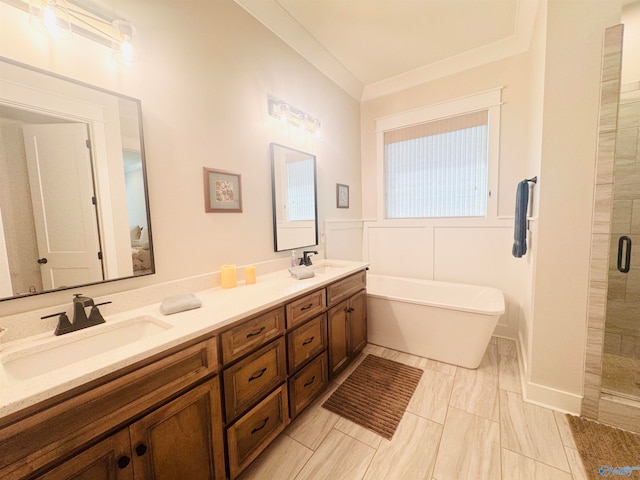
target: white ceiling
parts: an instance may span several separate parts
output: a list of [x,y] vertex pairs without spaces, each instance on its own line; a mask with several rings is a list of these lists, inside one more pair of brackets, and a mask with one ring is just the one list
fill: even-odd
[[436,77],[446,75],[528,50],[537,7],[537,0],[234,0],[358,100],[372,98],[415,85]]

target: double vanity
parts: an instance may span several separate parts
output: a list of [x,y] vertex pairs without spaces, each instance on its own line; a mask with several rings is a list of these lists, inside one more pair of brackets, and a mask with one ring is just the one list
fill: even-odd
[[5,344],[0,354],[0,446],[0,478],[7,479],[141,479],[146,478],[235,479],[323,390],[366,344],[366,263],[322,261],[313,266],[315,277],[295,281],[286,269],[259,276],[257,284],[228,289],[214,288],[196,293],[203,307],[163,317],[157,304],[106,317],[106,323],[56,337],[52,332]]

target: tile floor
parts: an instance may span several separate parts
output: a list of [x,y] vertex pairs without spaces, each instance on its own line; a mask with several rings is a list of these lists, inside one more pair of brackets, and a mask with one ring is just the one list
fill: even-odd
[[[240,480],[463,480],[587,480],[564,414],[522,401],[515,342],[500,338],[493,338],[481,365],[477,370],[470,370],[370,345],[366,346],[363,354],[333,382],[322,397],[303,412],[285,431],[241,476]],[[322,408],[322,403],[349,374],[368,352],[421,368],[425,372],[391,442]]]

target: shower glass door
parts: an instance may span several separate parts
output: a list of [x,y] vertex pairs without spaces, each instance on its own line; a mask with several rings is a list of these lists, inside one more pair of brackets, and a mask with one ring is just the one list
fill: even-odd
[[608,293],[605,331],[602,379],[602,390],[614,394],[640,400],[640,81],[622,84],[619,105],[614,168],[613,203],[608,281]]

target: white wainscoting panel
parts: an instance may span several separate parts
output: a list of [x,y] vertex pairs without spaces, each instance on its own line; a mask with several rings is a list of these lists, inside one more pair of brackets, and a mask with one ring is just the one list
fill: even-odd
[[421,226],[378,226],[365,224],[365,259],[369,261],[372,273],[394,276],[425,279],[429,280],[433,279],[433,259],[434,255],[433,242],[433,228]]
[[325,220],[325,258],[332,259],[341,260],[362,261],[363,221],[359,220],[347,221],[349,220]]

